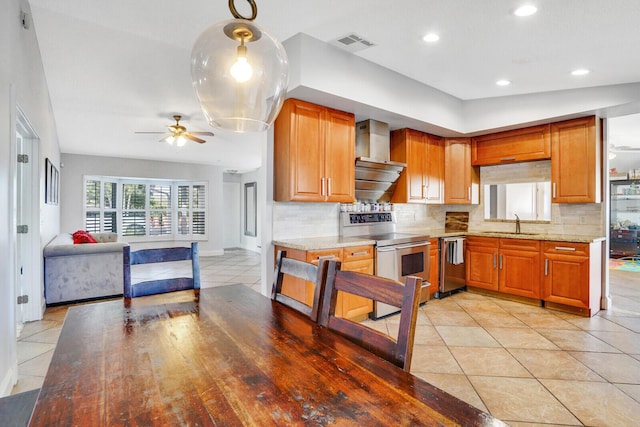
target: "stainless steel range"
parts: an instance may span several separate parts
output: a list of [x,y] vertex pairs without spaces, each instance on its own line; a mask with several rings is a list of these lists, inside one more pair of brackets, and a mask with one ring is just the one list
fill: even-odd
[[[410,275],[420,277],[423,283],[420,301],[425,303],[429,298],[429,271],[430,267],[429,246],[429,236],[417,234],[401,233],[396,232],[396,226],[397,222],[395,212],[369,212],[365,213],[353,212],[341,212],[340,234],[345,237],[360,237],[375,241],[375,247],[374,270],[376,275],[393,279],[404,283],[405,277]],[[399,308],[385,304],[374,302],[374,310],[371,317],[377,319],[398,312]]]

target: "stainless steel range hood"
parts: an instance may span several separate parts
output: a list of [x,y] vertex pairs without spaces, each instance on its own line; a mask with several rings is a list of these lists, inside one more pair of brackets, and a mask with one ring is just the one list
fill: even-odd
[[356,152],[355,175],[355,191],[356,199],[360,201],[379,202],[386,202],[391,199],[401,172],[407,167],[405,163],[394,162],[390,161],[390,136],[388,124],[372,120],[367,120],[356,123]]

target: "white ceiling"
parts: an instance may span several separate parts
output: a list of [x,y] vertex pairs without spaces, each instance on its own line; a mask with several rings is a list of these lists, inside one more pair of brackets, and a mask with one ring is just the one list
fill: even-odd
[[[538,8],[537,14],[527,18],[517,18],[511,12],[527,0],[371,0],[367,1],[345,0],[256,0],[258,8],[257,22],[283,41],[301,32],[328,43],[352,32],[374,43],[372,47],[354,54],[463,100],[639,82],[640,0],[531,0]],[[30,0],[62,152],[215,164],[231,169],[247,170],[260,166],[260,139],[251,134],[230,134],[215,130],[216,135],[203,145],[189,143],[180,150],[158,142],[159,135],[135,135],[135,131],[164,131],[176,112],[184,116],[183,124],[191,130],[211,131],[200,110],[191,85],[189,71],[190,51],[198,35],[214,22],[231,18],[227,1],[184,0],[180,2],[164,0]],[[422,42],[422,36],[431,31],[440,34],[441,40],[433,45]],[[592,70],[588,76],[574,77],[569,73],[578,67]],[[235,6],[244,14],[249,14],[248,2],[237,0]],[[513,81],[509,87],[497,87],[495,81],[504,78]]]

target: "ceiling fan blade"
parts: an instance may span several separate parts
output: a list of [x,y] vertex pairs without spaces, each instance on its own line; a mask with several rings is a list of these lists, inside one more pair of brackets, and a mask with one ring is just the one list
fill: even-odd
[[189,133],[183,133],[182,136],[183,137],[187,139],[191,140],[195,142],[201,143],[205,143],[206,141],[202,139],[198,138],[194,136]]
[[210,132],[199,132],[195,131],[197,132],[189,132],[189,134],[194,135],[212,136],[214,136],[214,133]]

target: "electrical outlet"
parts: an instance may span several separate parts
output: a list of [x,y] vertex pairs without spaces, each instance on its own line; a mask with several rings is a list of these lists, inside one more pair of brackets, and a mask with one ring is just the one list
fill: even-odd
[[587,222],[587,217],[585,216],[580,216],[579,218],[579,222],[581,225],[585,225]]

